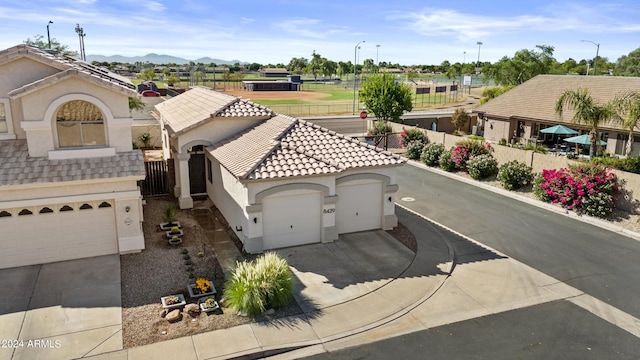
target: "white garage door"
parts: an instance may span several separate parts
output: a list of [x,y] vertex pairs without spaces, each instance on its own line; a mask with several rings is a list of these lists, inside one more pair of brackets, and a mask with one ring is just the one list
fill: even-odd
[[382,220],[382,182],[379,181],[364,183],[350,182],[339,184],[336,188],[336,193],[338,196],[338,201],[336,204],[336,223],[338,234],[377,229],[381,228]]
[[[99,208],[97,203],[89,208],[86,204],[81,211],[80,205],[66,208],[72,210],[60,211],[56,208],[54,212],[40,212],[44,207],[30,209],[34,214],[19,215],[15,213],[10,217],[0,217],[0,226],[3,230],[3,234],[0,238],[1,249],[0,256],[0,268],[37,264],[118,253],[114,207],[105,207]],[[55,206],[48,206],[52,210]]]
[[263,200],[263,240],[264,250],[320,242],[321,238],[321,226],[322,194],[319,192],[301,194],[284,196],[272,196],[268,197]]

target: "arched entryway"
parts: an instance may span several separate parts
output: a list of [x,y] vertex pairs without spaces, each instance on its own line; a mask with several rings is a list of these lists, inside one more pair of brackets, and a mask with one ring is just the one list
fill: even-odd
[[189,162],[188,161],[189,167],[190,194],[202,194],[206,193],[205,162],[205,158],[204,145],[198,145],[191,147],[188,151],[190,155]]

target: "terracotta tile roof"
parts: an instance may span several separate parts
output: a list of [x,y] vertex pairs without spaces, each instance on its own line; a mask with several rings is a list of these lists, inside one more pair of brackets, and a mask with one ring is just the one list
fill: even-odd
[[566,88],[576,90],[581,87],[589,89],[591,96],[602,104],[610,100],[620,91],[633,90],[640,90],[640,77],[594,76],[550,75],[539,75],[518,86],[502,95],[478,107],[473,111],[484,113],[489,117],[532,119],[556,123],[570,123],[574,112],[565,110],[561,120],[555,113],[555,102]]
[[206,88],[198,86],[191,89],[182,94],[158,104],[155,108],[161,115],[166,127],[171,135],[179,134],[213,119],[217,117],[253,117],[266,119],[274,115],[272,111],[265,107],[252,102]]
[[51,160],[44,158],[29,158],[27,143],[25,139],[0,141],[0,186],[58,182],[126,177],[133,176],[143,180],[145,173],[143,157],[141,150],[118,153],[114,156],[109,157]]
[[208,150],[227,170],[240,179],[268,179],[336,173],[352,168],[397,165],[403,164],[405,160],[400,157],[338,134],[308,122],[283,115],[279,115],[232,137],[211,146]]

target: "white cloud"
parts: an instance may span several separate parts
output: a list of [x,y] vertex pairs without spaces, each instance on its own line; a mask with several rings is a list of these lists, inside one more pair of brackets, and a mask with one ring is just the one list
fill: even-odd
[[317,39],[325,38],[326,31],[321,31],[309,29],[314,25],[319,24],[320,20],[316,19],[302,18],[301,19],[283,20],[279,20],[275,27],[295,35],[300,36]]

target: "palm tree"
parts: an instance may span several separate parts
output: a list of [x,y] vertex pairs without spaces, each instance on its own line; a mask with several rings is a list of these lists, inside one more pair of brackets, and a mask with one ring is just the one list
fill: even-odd
[[137,110],[135,111],[140,111],[144,110],[145,106],[145,104],[140,98],[136,97],[130,97],[128,98],[129,102],[129,110],[132,111]]
[[588,89],[578,88],[577,90],[565,89],[557,100],[555,107],[555,112],[562,118],[565,107],[569,110],[573,110],[574,114],[572,119],[572,123],[582,124],[590,127],[590,158],[595,157],[598,152],[600,136],[599,131],[599,125],[603,122],[619,118],[612,102],[601,104],[590,96]]
[[638,126],[640,126],[640,91],[628,91],[616,95],[613,101],[617,109],[627,117],[619,119],[622,126],[629,131],[627,143],[626,142],[625,156],[629,156],[632,152],[634,140],[634,129]]

